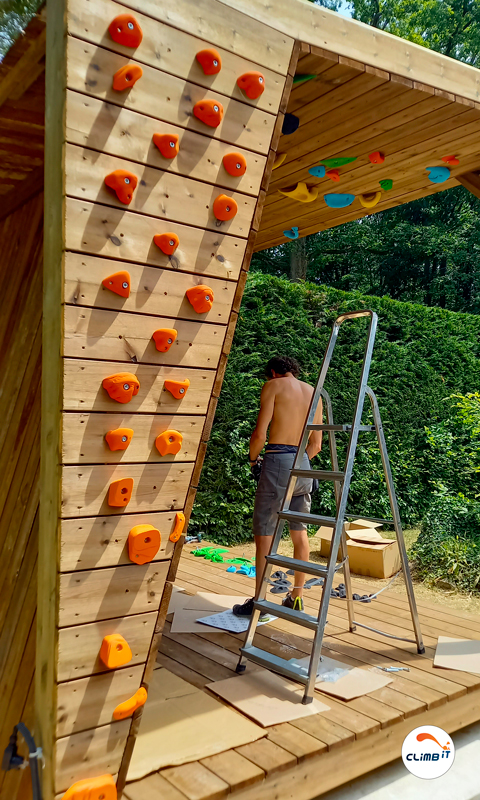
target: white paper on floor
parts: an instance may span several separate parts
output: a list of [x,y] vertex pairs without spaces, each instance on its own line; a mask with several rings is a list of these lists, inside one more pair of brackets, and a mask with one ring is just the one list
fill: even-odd
[[[232,610],[228,610],[208,616],[202,617],[197,619],[197,622],[210,626],[222,629],[234,633],[239,633],[247,631],[251,619],[243,617],[238,617],[234,615]],[[269,615],[267,619],[259,621],[258,625],[266,624],[276,619],[276,617]]]

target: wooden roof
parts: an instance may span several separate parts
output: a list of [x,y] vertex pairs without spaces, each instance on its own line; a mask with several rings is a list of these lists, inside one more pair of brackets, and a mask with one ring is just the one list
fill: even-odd
[[[299,118],[299,128],[292,134],[281,137],[277,152],[286,156],[283,164],[273,171],[255,248],[260,250],[288,241],[283,232],[297,225],[301,237],[456,186],[459,180],[472,191],[475,170],[480,168],[480,104],[473,99],[347,58],[314,46],[304,45],[295,73],[317,75],[314,79],[293,86],[287,110]],[[339,168],[339,182],[312,176],[308,170],[325,160],[343,156],[357,159]],[[451,178],[442,183],[432,183],[426,167],[447,166],[441,159],[452,154],[459,159],[458,165],[449,165]],[[279,190],[292,190],[300,182],[305,182],[309,189],[319,190],[317,199],[307,204],[282,195]],[[346,193],[356,196],[351,205],[340,209],[330,208],[323,198],[330,193]],[[380,192],[380,200],[374,208],[365,208],[358,196]],[[372,164],[368,157],[379,150],[385,157],[383,164]],[[385,179],[393,180],[393,188],[384,192],[378,182]],[[439,55],[427,51],[434,59]],[[465,86],[459,81],[459,92]]]
[[[5,209],[11,211],[25,191],[32,193],[33,184],[41,186],[43,182],[44,117],[45,95],[45,21],[42,11],[30,21],[25,32],[8,52],[0,66],[0,216]],[[28,185],[22,182],[28,177]]]

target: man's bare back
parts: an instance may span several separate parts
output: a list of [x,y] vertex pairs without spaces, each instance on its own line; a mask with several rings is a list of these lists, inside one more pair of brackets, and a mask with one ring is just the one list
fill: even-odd
[[273,416],[270,424],[268,440],[270,444],[277,443],[293,445],[298,445],[313,394],[313,388],[308,384],[292,376],[287,376],[279,378],[273,378],[264,386],[265,394],[273,396]]

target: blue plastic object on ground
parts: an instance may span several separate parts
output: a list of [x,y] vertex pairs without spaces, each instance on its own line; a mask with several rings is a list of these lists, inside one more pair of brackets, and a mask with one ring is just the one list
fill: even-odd
[[232,573],[236,573],[236,567],[233,566],[229,566],[226,571]]

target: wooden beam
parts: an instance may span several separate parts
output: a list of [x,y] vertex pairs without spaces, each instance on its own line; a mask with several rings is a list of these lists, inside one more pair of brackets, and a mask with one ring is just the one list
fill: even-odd
[[7,217],[27,202],[34,196],[43,191],[44,183],[44,166],[42,165],[31,171],[24,180],[20,182],[4,196],[0,200],[0,221]]
[[480,172],[471,171],[460,175],[456,176],[456,180],[470,192],[476,197],[480,199]]
[[[2,81],[0,88],[0,106],[13,95],[18,99],[29,87],[33,81],[38,77],[38,64],[45,55],[46,35],[46,27],[42,31],[32,43],[18,61],[11,69]],[[24,87],[23,91],[20,90]]]

